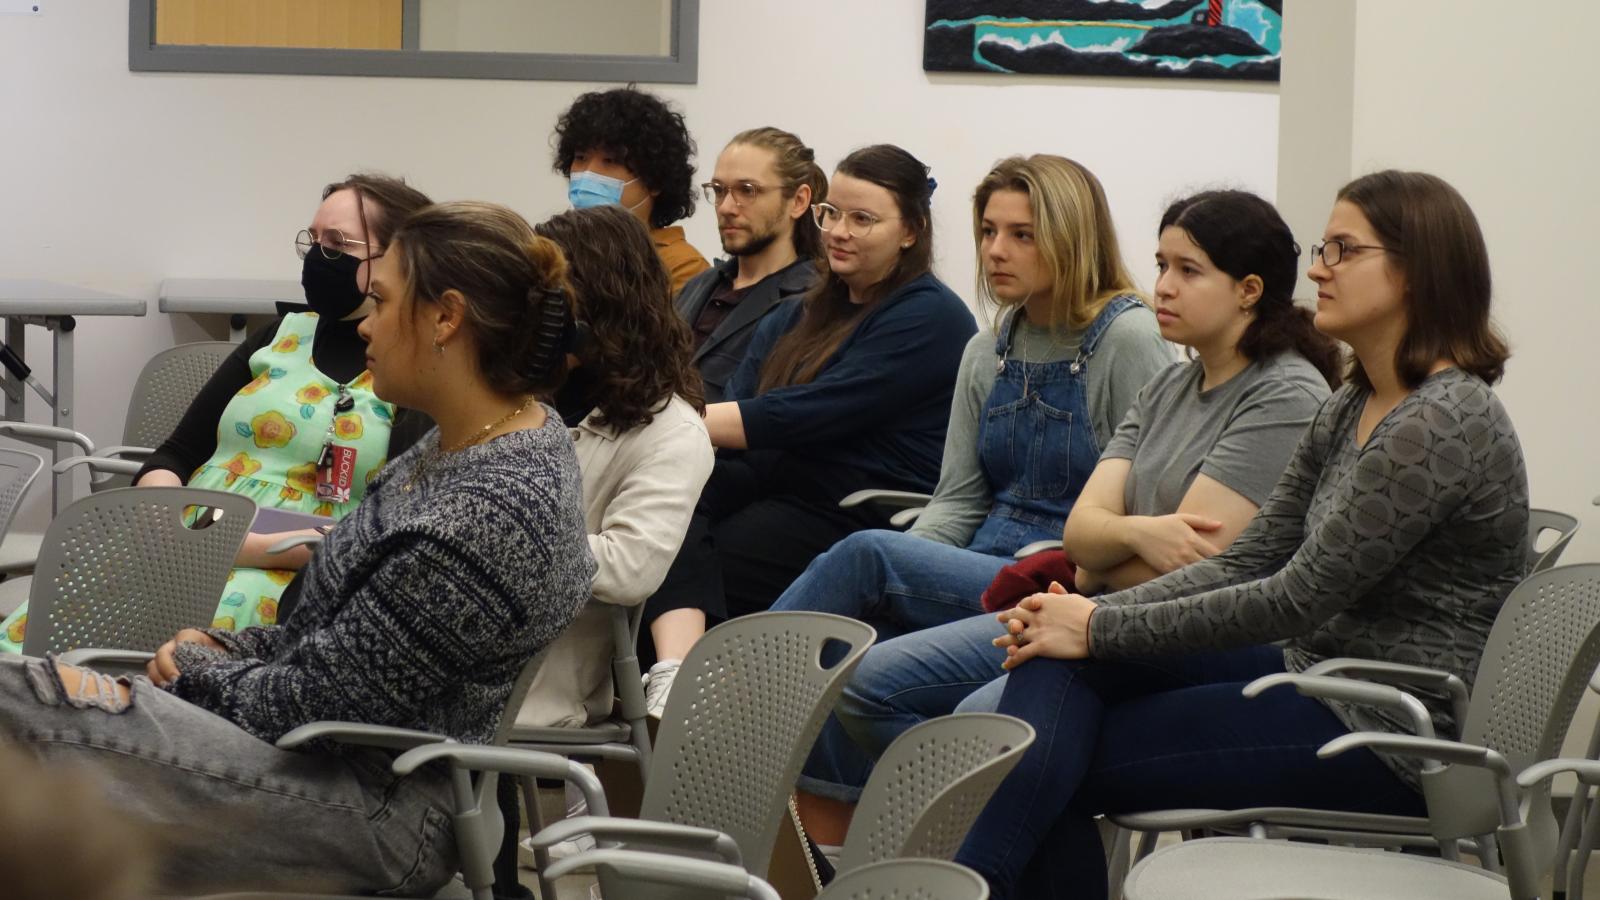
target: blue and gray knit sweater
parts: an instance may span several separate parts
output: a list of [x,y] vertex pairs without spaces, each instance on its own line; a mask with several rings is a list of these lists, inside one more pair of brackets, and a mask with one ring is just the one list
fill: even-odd
[[362,503],[334,528],[308,565],[300,604],[289,624],[231,632],[206,629],[227,651],[180,643],[176,658],[181,674],[171,692],[270,742],[309,721],[336,720],[420,729],[476,744],[490,742],[521,666],[565,629],[588,598],[595,565],[587,549],[578,462],[558,413],[546,407],[547,422],[539,429],[515,432],[431,462],[410,491],[406,484],[438,443],[437,429],[381,470]]

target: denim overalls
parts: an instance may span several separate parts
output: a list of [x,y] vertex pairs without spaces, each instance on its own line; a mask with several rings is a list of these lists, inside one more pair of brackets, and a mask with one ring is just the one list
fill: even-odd
[[1112,298],[1086,330],[1076,359],[1053,362],[1026,362],[1009,352],[1019,311],[1006,317],[997,340],[996,353],[1001,359],[994,386],[984,406],[979,437],[980,466],[993,490],[993,506],[966,549],[1004,557],[1034,541],[1060,539],[1068,514],[1097,463],[1101,449],[1088,412],[1085,384],[1089,367],[1099,341],[1116,317],[1140,304],[1134,297],[1124,295]]

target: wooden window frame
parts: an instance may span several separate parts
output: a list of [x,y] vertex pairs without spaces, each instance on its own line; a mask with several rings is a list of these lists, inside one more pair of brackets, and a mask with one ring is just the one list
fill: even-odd
[[159,45],[156,41],[156,0],[129,0],[129,69],[133,71],[319,75],[669,83],[697,83],[699,0],[673,0],[671,54],[658,57],[611,55],[450,51],[424,51],[417,48],[421,0],[403,0],[402,50],[347,50],[296,48]]

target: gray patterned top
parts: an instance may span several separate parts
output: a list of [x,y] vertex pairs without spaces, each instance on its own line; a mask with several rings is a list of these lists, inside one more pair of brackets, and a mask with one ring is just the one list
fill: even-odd
[[[1284,640],[1286,667],[1294,673],[1333,656],[1378,659],[1450,671],[1471,685],[1490,629],[1501,604],[1527,570],[1528,486],[1521,447],[1509,417],[1488,384],[1455,368],[1431,375],[1379,423],[1364,446],[1357,446],[1354,431],[1369,393],[1347,385],[1325,402],[1269,498],[1240,536],[1222,553],[1126,591],[1105,595],[1091,620],[1091,648],[1096,658],[1138,657]],[[1334,712],[1353,730],[1410,731],[1404,721],[1381,711],[1331,702]],[[1440,734],[1455,734],[1453,718],[1442,703],[1431,706]],[[1415,762],[1385,758],[1404,778],[1415,784]]]
[[404,488],[439,441],[437,429],[381,470],[362,503],[334,528],[306,568],[301,603],[287,624],[233,632],[205,629],[227,652],[188,643],[178,645],[179,676],[170,690],[268,742],[309,721],[336,720],[414,728],[477,744],[491,740],[522,665],[566,628],[588,597],[595,566],[587,547],[578,464],[568,433],[558,413],[546,406],[547,423],[541,428],[514,432],[427,464],[411,492]]

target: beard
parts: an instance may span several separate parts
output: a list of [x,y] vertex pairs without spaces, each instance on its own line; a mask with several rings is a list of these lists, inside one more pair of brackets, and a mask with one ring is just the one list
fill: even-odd
[[725,252],[733,256],[752,256],[760,253],[772,245],[779,235],[776,223],[768,222],[763,229],[757,230],[758,226],[754,226],[747,232],[740,232],[735,234],[732,241],[725,237],[722,240],[722,247]]

